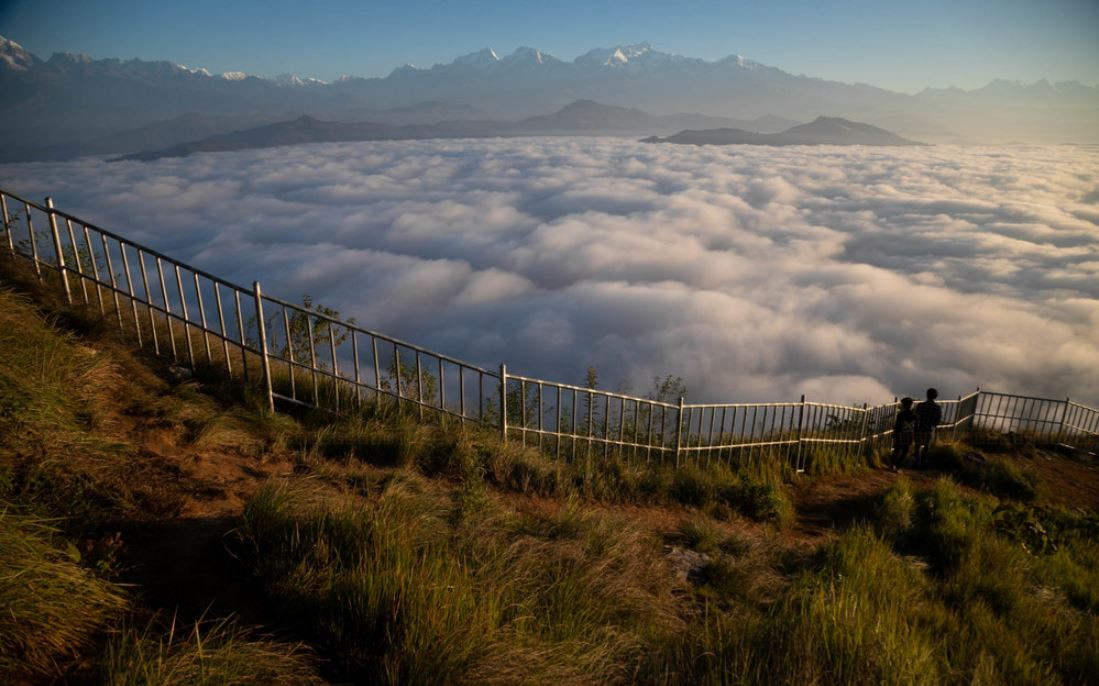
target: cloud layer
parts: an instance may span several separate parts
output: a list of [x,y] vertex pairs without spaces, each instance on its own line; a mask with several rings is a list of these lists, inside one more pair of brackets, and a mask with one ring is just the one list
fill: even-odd
[[925,148],[696,148],[593,138],[335,144],[204,155],[146,163],[107,163],[97,160],[0,166],[0,185],[16,193],[54,197],[58,206],[240,283],[259,278],[268,292],[292,298],[305,293],[372,328],[486,365],[504,361],[518,373],[576,382],[589,364],[597,367],[605,387],[644,392],[655,375],[682,375],[694,400],[789,400],[803,393],[815,400],[876,402],[936,384],[947,398],[977,387],[1099,402],[1099,147]]

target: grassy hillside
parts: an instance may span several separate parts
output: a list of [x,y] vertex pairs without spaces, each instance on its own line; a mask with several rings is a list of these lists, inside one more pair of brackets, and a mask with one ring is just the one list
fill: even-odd
[[15,265],[0,262],[0,683],[145,684],[302,683],[641,683],[1087,683],[1099,680],[1099,479],[1095,463],[1034,450],[992,453],[953,443],[937,448],[935,469],[898,476],[867,463],[834,463],[809,478],[770,462],[675,470],[606,461],[580,470],[478,431],[420,425],[400,416],[347,418],[267,413],[248,393],[210,371],[191,376],[133,349],[93,315],[62,306]]

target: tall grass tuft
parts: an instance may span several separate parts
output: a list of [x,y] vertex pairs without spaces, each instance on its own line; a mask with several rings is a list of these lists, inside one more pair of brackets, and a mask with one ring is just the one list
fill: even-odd
[[795,582],[796,590],[774,608],[767,630],[769,668],[778,681],[790,683],[938,683],[940,679],[934,643],[919,631],[917,623],[919,598],[926,585],[917,572],[894,554],[869,528],[859,526],[852,529],[823,551],[821,565]]
[[171,513],[178,504],[157,491],[157,465],[129,458],[130,446],[112,430],[108,408],[119,405],[115,395],[124,381],[115,357],[83,345],[75,337],[51,325],[27,300],[11,292],[0,289],[0,496],[48,516],[64,515],[83,523],[126,515],[152,516]]
[[309,655],[301,646],[253,636],[227,620],[196,623],[186,630],[179,630],[173,620],[166,632],[151,625],[144,628],[124,626],[108,640],[100,666],[100,682],[106,686],[186,686],[264,684],[281,686],[322,684]]
[[880,534],[888,539],[897,539],[908,533],[915,524],[916,510],[916,503],[909,480],[901,476],[891,485],[882,498],[882,502],[877,521],[877,528]]
[[638,659],[645,641],[677,627],[676,601],[653,539],[631,526],[600,516],[580,515],[572,507],[546,519],[519,518],[471,490],[454,499],[415,479],[392,483],[366,505],[320,488],[282,485],[265,488],[248,504],[241,532],[256,573],[269,593],[336,658],[339,677],[366,683],[538,683],[617,680]]
[[71,546],[59,547],[55,542],[56,531],[40,520],[16,514],[0,504],[0,650],[0,674],[13,679],[46,680],[59,678],[73,658],[89,651],[99,636],[128,602],[115,585],[94,576],[79,564],[80,554]]

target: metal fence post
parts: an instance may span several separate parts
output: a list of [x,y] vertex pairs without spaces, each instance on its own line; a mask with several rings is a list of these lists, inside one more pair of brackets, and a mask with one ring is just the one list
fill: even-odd
[[23,202],[32,261],[35,271],[37,280],[41,283],[43,279],[41,271],[41,262],[38,251],[38,242],[33,225],[31,208],[30,204],[25,201]]
[[955,407],[955,413],[953,425],[952,424],[951,440],[956,442],[958,424],[961,418],[962,405],[961,402],[962,397],[959,393],[957,400],[957,403]]
[[980,385],[976,389],[973,399],[973,407],[969,419],[969,428],[967,438],[967,442],[972,444],[975,438],[976,432],[976,419],[980,405],[981,395]]
[[676,468],[678,469],[680,465],[680,454],[682,446],[682,431],[684,415],[685,399],[680,396],[678,406],[677,421],[675,441],[675,456]]
[[802,441],[803,423],[805,407],[805,396],[803,393],[800,398],[797,430],[796,434],[797,442],[796,464],[795,468],[797,472],[803,472],[804,468],[802,461]]
[[14,256],[16,253],[13,234],[13,228],[14,220],[10,217],[7,205],[6,195],[0,191],[0,213],[2,216],[4,226],[4,230],[6,234],[10,252]]
[[275,412],[272,380],[268,352],[268,345],[266,336],[265,321],[263,312],[261,286],[259,281],[253,281],[253,293],[255,300],[255,305],[262,366],[262,373],[268,408],[271,412]]
[[859,452],[859,460],[863,459],[864,455],[864,451],[868,446],[870,442],[869,433],[870,435],[870,428],[868,404],[865,401],[862,406],[862,419],[863,425],[861,430]]
[[1063,443],[1067,416],[1071,401],[1070,398],[1066,397],[1064,408],[1060,421],[1056,442],[1059,444]]
[[508,439],[507,428],[507,369],[505,363],[501,363],[499,368],[500,380],[499,398],[500,420],[501,441],[506,444]]
[[51,197],[45,197],[45,203],[48,209],[48,215],[57,264],[66,298],[67,304],[72,305],[72,297],[66,269],[63,251],[61,243],[53,201]]

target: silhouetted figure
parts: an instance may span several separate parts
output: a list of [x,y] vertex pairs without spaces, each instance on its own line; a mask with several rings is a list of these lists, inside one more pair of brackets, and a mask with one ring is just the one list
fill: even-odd
[[916,413],[912,410],[913,398],[906,397],[901,400],[901,409],[896,416],[893,429],[893,441],[892,468],[895,472],[900,468],[907,457],[909,448],[914,444],[916,428],[918,419]]
[[919,467],[925,465],[927,452],[933,439],[934,432],[942,417],[941,406],[934,402],[938,395],[938,391],[934,388],[929,388],[926,393],[926,400],[920,403],[916,408],[917,424],[915,440],[916,466]]

